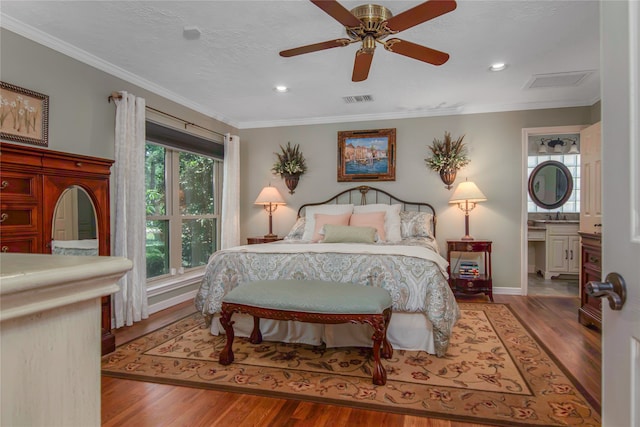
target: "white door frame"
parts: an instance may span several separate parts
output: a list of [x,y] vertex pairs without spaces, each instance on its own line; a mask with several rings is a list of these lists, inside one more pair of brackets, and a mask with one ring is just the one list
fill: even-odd
[[521,277],[520,281],[521,285],[521,295],[528,295],[528,289],[528,203],[528,145],[529,137],[539,135],[574,134],[578,133],[589,125],[569,125],[567,126],[524,128],[522,130],[522,150],[521,189],[523,187],[521,205],[521,252],[522,256],[521,261]]

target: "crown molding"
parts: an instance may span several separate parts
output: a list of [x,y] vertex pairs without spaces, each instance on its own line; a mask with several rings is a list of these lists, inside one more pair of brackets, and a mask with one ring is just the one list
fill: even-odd
[[45,46],[90,66],[128,82],[181,105],[231,126],[238,128],[237,124],[232,120],[216,111],[191,101],[139,76],[91,54],[12,17],[0,12],[0,27],[8,30],[35,42]]
[[11,17],[0,12],[0,28],[4,28],[33,41],[100,70],[202,114],[238,129],[248,129],[342,123],[419,118],[459,115],[489,113],[543,109],[591,106],[600,100],[599,96],[587,101],[557,102],[541,102],[518,104],[492,104],[426,109],[387,113],[338,116],[314,117],[265,121],[235,121],[218,112],[174,93],[135,74],[118,67],[91,54]]

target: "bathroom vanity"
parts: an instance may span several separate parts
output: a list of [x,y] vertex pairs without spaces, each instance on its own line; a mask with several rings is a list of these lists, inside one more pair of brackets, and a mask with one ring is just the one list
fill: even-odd
[[546,280],[561,274],[573,274],[578,275],[580,271],[580,238],[578,234],[579,220],[535,220],[528,230],[528,240],[530,245],[534,250],[534,272],[540,271]]

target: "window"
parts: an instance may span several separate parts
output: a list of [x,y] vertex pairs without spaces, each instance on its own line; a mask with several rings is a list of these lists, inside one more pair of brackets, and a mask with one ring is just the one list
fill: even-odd
[[155,141],[153,132],[147,132],[145,174],[146,216],[146,243],[147,279],[174,274],[206,265],[210,255],[217,250],[219,242],[219,219],[221,188],[222,161],[196,152],[184,151],[172,146],[168,147]]

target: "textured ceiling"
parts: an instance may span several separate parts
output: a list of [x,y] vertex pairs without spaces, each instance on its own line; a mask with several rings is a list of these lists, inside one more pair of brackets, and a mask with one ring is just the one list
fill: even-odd
[[[528,109],[591,105],[599,99],[599,6],[597,1],[500,1],[462,0],[454,11],[400,33],[397,37],[449,53],[450,61],[438,67],[385,51],[380,45],[376,50],[369,78],[365,82],[352,83],[351,75],[357,44],[289,58],[279,57],[278,51],[308,44],[345,37],[344,27],[307,0],[273,1],[3,1],[0,8],[2,26],[239,128],[487,112]],[[535,75],[593,70],[576,86],[527,89]],[[397,14],[422,2],[416,1],[378,1]],[[371,94],[373,102],[347,104],[342,97]],[[202,33],[194,41],[183,37],[184,26],[197,26]],[[488,71],[490,63],[507,62],[507,69],[497,73]],[[277,83],[290,86],[290,92],[282,94],[272,90]],[[349,10],[365,2],[342,1]]]

